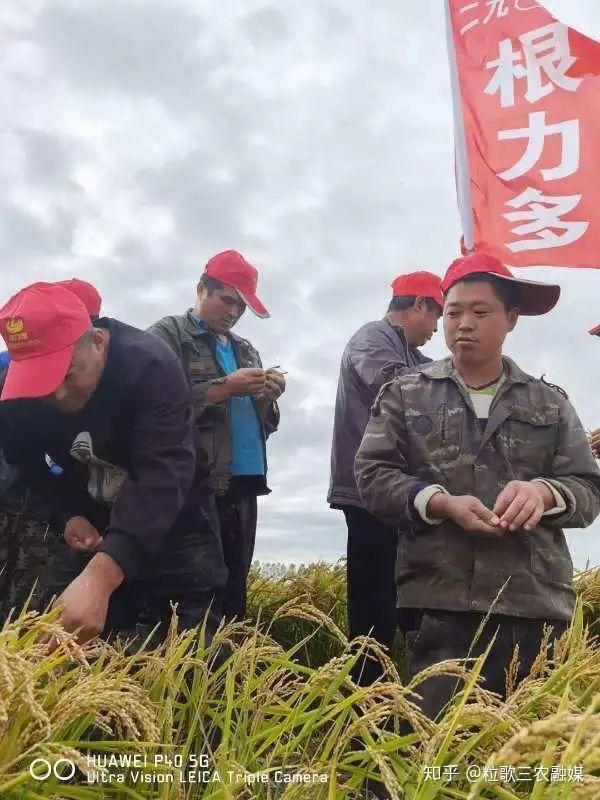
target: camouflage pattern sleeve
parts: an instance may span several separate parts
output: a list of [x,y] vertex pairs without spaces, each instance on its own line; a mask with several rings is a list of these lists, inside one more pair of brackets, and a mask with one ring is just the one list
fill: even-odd
[[584,429],[574,409],[568,400],[562,398],[558,445],[554,458],[552,475],[543,476],[559,490],[567,503],[567,509],[563,514],[544,518],[544,525],[572,528],[584,528],[592,524],[600,512],[600,470],[594,458]]
[[422,522],[414,507],[414,499],[417,493],[428,485],[407,472],[408,440],[400,379],[396,379],[384,385],[380,391],[373,405],[370,418],[355,460],[355,474],[361,499],[368,511],[387,523],[396,524],[400,521]]

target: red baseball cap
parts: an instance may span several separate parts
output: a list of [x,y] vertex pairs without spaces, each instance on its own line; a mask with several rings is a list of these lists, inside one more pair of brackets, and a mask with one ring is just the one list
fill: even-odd
[[83,302],[87,309],[90,316],[99,316],[101,308],[102,300],[101,296],[96,288],[89,282],[76,278],[56,282],[54,285],[63,286],[76,295]]
[[398,276],[391,284],[393,296],[407,297],[414,296],[420,296],[433,299],[442,309],[443,305],[443,296],[441,286],[441,279],[435,274],[425,271],[418,271]]
[[267,319],[270,315],[256,294],[258,278],[258,272],[252,265],[247,262],[239,252],[232,250],[227,250],[212,257],[207,263],[205,269],[205,274],[236,290],[244,303],[259,317]]
[[0,332],[6,343],[11,358],[0,400],[44,397],[52,393],[59,387],[68,371],[76,342],[91,326],[88,310],[82,301],[71,291],[59,285],[46,283],[34,283],[15,294],[0,310]]
[[502,264],[498,259],[485,253],[472,253],[455,260],[450,266],[442,282],[442,289],[445,296],[452,286],[468,275],[479,274],[489,274],[508,282],[512,284],[516,290],[520,314],[530,316],[541,315],[550,311],[558,301],[561,289],[556,285],[526,280],[514,277],[507,267]]
[[600,336],[600,325],[596,325],[598,326],[593,327],[589,332],[591,335],[595,335]]

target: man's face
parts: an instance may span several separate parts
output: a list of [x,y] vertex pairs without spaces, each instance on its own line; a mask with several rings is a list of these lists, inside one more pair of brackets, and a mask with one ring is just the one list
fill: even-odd
[[483,364],[496,358],[501,354],[503,344],[507,334],[514,329],[518,318],[518,309],[508,311],[489,283],[482,281],[457,284],[451,288],[446,297],[444,308],[444,332],[447,345],[455,358],[466,363]]
[[108,332],[102,329],[94,329],[89,336],[75,346],[69,369],[62,383],[55,392],[43,399],[58,410],[64,413],[74,413],[84,408],[87,404],[96,390],[104,369],[108,344]]
[[224,335],[235,325],[246,309],[246,305],[240,298],[237,292],[234,288],[226,286],[214,290],[209,295],[205,286],[199,283],[197,293],[198,298],[196,308],[198,315],[215,333]]
[[404,326],[403,327],[405,335],[409,344],[414,347],[420,347],[426,344],[437,330],[439,319],[443,311],[436,305],[432,310],[424,297],[418,297]]

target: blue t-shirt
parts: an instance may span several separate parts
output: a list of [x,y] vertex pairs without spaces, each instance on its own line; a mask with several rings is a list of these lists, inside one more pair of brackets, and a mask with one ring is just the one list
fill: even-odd
[[[232,476],[265,476],[265,462],[262,435],[260,422],[252,400],[248,395],[243,397],[233,397],[228,401],[230,413],[230,425],[232,444]],[[226,375],[236,371],[238,367],[232,345],[228,340],[225,344],[220,337],[216,337],[216,359]],[[205,327],[205,323],[194,316],[194,321],[201,327]]]

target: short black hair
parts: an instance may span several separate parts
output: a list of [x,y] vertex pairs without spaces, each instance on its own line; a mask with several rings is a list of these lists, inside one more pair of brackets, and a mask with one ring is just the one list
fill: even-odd
[[[404,311],[414,306],[417,296],[393,296],[388,307],[388,311]],[[431,298],[427,297],[425,299],[427,307],[429,311],[437,310],[441,311],[439,304]]]
[[462,278],[453,285],[461,283],[473,283],[480,282],[487,283],[492,286],[495,294],[504,306],[506,312],[519,307],[519,297],[518,288],[511,282],[487,273],[473,273]]
[[209,296],[216,290],[222,289],[226,285],[222,283],[222,282],[203,273],[200,278],[200,283],[206,287],[207,293]]

